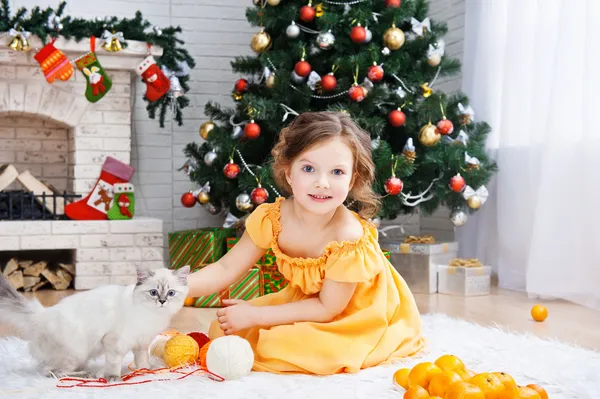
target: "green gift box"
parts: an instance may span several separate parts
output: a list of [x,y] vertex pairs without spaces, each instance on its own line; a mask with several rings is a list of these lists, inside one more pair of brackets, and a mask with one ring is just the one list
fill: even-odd
[[222,307],[222,299],[233,299],[250,300],[259,297],[263,295],[262,271],[257,267],[252,267],[244,276],[224,290],[207,296],[192,298],[188,305],[190,306],[200,308],[215,308]]
[[391,252],[386,250],[383,250],[384,255],[386,259],[390,262],[391,262]]
[[226,251],[226,238],[235,234],[234,229],[224,228],[204,228],[200,229],[196,229],[169,233],[168,237],[169,241],[169,249],[170,269],[177,269],[188,264],[193,269],[205,264],[209,264],[215,262],[223,256]]
[[283,276],[279,271],[277,265],[273,264],[274,265],[259,265],[263,275],[263,290],[265,295],[278,292],[279,291],[286,287],[290,283]]

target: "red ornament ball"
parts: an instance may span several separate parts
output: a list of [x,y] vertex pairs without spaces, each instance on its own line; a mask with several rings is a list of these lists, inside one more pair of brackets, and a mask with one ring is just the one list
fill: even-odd
[[388,120],[391,125],[395,127],[398,127],[403,126],[406,120],[406,116],[405,113],[398,109],[390,112],[388,116]]
[[365,97],[365,93],[362,87],[357,85],[353,85],[349,90],[349,94],[350,98],[354,101],[359,102],[363,101]]
[[332,73],[325,75],[321,80],[321,86],[324,91],[334,91],[337,86],[337,81],[335,77]]
[[244,133],[245,137],[252,140],[256,139],[260,136],[261,130],[259,125],[253,121],[249,122],[244,128]]
[[350,34],[350,38],[356,43],[361,43],[365,42],[367,35],[366,29],[363,27],[359,25],[352,27]]
[[446,135],[450,134],[452,133],[454,129],[453,124],[449,119],[444,118],[437,123],[437,127],[440,133]]
[[183,194],[181,198],[181,202],[183,206],[189,208],[193,207],[196,203],[196,199],[194,196],[191,192],[188,192]]
[[388,179],[387,180],[385,184],[385,191],[390,195],[399,195],[403,188],[403,182],[398,177],[394,176],[393,176]]
[[238,165],[232,161],[229,162],[231,163],[226,164],[223,170],[225,176],[229,179],[235,179],[238,175],[239,174],[241,169],[240,169],[239,165]]
[[241,78],[237,80],[235,84],[235,91],[238,93],[242,93],[247,91],[249,87],[249,84],[247,80],[242,78]]
[[311,66],[307,61],[301,60],[295,64],[294,71],[295,69],[296,74],[302,77],[306,77],[310,74],[312,70]]
[[199,348],[201,348],[207,343],[211,340],[209,338],[206,334],[199,332],[191,332],[187,334],[187,335],[194,339],[197,343]]
[[251,199],[254,204],[259,205],[267,201],[268,197],[268,192],[265,188],[261,187],[258,187],[251,191]]
[[309,23],[313,21],[316,15],[316,13],[315,9],[311,6],[305,5],[300,10],[300,19],[305,22]]
[[401,4],[401,0],[385,0],[385,3],[386,7],[399,8]]
[[464,178],[459,174],[458,174],[454,176],[450,179],[450,181],[449,186],[452,191],[459,193],[463,191],[466,186],[466,183]]
[[378,65],[373,65],[369,67],[368,72],[368,78],[373,82],[377,82],[383,79],[384,75],[384,71],[382,67]]

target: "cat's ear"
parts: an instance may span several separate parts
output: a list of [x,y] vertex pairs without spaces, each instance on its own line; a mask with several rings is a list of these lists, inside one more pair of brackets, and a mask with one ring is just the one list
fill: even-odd
[[174,271],[173,270],[173,275],[179,280],[182,285],[187,285],[187,278],[190,273],[190,266],[186,265]]
[[137,285],[139,285],[143,284],[150,278],[154,276],[154,271],[153,271],[146,267],[142,267],[137,270]]

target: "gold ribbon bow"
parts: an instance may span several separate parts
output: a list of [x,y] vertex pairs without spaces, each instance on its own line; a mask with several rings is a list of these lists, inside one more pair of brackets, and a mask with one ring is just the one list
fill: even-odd
[[457,258],[453,259],[449,262],[449,266],[458,267],[482,267],[483,265],[478,259],[474,258],[470,259]]
[[409,236],[408,236],[404,239],[404,243],[413,244],[435,244],[435,238],[432,236],[417,236],[411,235]]

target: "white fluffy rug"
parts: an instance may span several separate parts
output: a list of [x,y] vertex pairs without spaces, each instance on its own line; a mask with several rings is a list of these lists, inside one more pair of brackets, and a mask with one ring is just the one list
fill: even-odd
[[189,377],[180,381],[159,382],[125,387],[56,389],[56,380],[40,377],[33,368],[33,364],[27,353],[25,343],[17,338],[0,340],[0,398],[100,398],[138,399],[143,398],[193,398],[260,399],[363,398],[389,398],[400,399],[402,394],[394,389],[391,380],[392,373],[400,367],[409,367],[421,361],[435,359],[446,352],[460,356],[469,368],[477,372],[490,371],[504,371],[513,375],[518,384],[538,383],[546,388],[551,399],[596,399],[600,397],[600,353],[589,351],[563,343],[539,339],[533,336],[512,334],[497,328],[488,328],[438,314],[423,316],[426,336],[429,341],[427,351],[422,358],[389,367],[378,367],[363,371],[355,375],[339,375],[327,377],[315,377],[299,375],[280,376],[264,373],[253,373],[237,381],[215,382],[202,375]]

